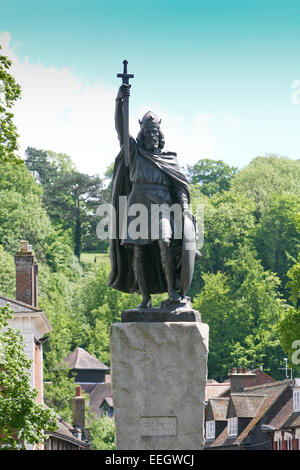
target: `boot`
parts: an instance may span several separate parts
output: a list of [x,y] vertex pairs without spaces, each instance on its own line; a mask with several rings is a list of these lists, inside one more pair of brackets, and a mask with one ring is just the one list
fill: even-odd
[[152,305],[152,301],[146,285],[145,276],[142,261],[142,247],[134,246],[133,259],[133,268],[136,281],[138,285],[139,290],[142,296],[142,302],[136,307],[139,309],[146,308],[150,308]]
[[174,302],[175,303],[181,301],[181,296],[177,292],[175,288],[175,274],[176,270],[175,261],[172,249],[170,245],[162,240],[159,240],[160,251],[162,264],[167,283],[168,289],[169,298],[170,302]]

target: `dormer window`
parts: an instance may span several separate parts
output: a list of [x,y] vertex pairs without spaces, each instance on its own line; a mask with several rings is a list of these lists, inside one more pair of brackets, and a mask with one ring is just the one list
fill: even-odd
[[207,421],[206,424],[206,439],[214,439],[215,437],[215,421]]
[[296,412],[300,412],[300,389],[298,389],[293,391],[293,411]]
[[237,436],[238,432],[238,418],[236,417],[234,418],[229,418],[228,421],[228,436],[231,437]]

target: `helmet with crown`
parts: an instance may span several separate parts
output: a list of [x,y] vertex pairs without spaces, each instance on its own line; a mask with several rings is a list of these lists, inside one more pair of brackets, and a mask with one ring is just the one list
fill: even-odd
[[148,111],[139,122],[141,129],[145,128],[146,127],[155,127],[160,128],[161,119],[160,121],[157,116],[151,111]]

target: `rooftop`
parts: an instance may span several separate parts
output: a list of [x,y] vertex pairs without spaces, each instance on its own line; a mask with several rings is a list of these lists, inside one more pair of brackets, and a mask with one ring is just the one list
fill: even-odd
[[64,359],[70,369],[73,370],[85,369],[92,370],[109,370],[109,367],[104,364],[97,359],[82,348],[80,347],[76,349]]
[[225,398],[214,398],[210,399],[209,405],[211,406],[211,411],[213,415],[213,419],[216,421],[225,421],[226,419],[229,400],[228,396]]
[[23,302],[0,295],[0,308],[4,307],[7,305],[16,313],[25,313],[42,312],[41,308],[37,308]]
[[209,443],[209,447],[220,447],[237,446],[241,445],[246,438],[276,401],[279,397],[293,381],[289,379],[282,381],[275,381],[271,383],[264,384],[246,388],[243,392],[230,395],[237,417],[250,419],[249,423],[239,435],[235,437],[228,437],[228,429],[226,427],[215,440]]

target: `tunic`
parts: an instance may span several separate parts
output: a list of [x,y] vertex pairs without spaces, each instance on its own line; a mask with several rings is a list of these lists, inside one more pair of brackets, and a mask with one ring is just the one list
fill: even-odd
[[169,211],[169,207],[176,202],[177,196],[178,188],[172,184],[172,179],[155,165],[141,155],[139,148],[135,140],[131,136],[130,141],[130,153],[128,165],[129,169],[129,178],[132,186],[128,199],[128,217],[124,219],[122,231],[122,245],[145,245],[151,243],[158,239],[171,240],[174,229],[174,213]]

